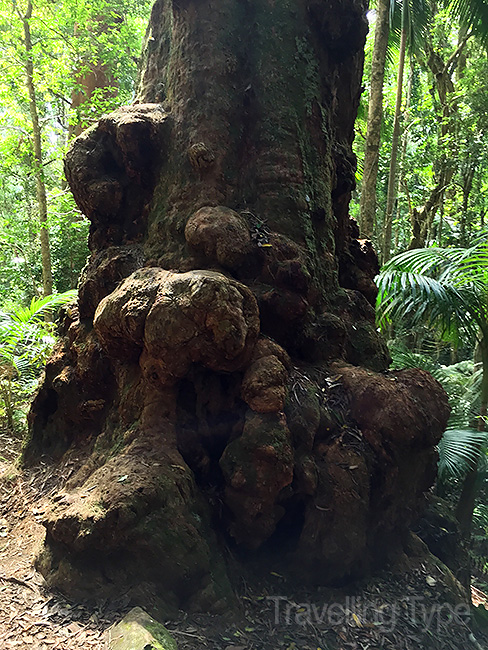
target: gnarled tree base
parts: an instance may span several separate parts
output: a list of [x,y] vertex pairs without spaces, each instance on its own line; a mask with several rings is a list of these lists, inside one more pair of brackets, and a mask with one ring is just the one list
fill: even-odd
[[366,22],[361,0],[338,0],[334,3],[255,0],[159,0],[153,9],[139,99],[144,102],[113,113],[76,139],[67,157],[66,172],[78,205],[91,220],[91,257],[81,279],[78,305],[65,314],[61,341],[47,365],[45,379],[30,413],[31,438],[24,457],[32,463],[41,452],[85,458],[46,515],[46,548],[40,563],[50,583],[74,594],[107,595],[130,589],[137,605],[152,599],[170,606],[198,609],[223,606],[232,599],[232,564],[261,562],[308,583],[337,584],[362,575],[397,551],[435,475],[435,449],[449,412],[441,387],[423,371],[386,372],[390,358],[374,323],[376,256],[347,214],[353,182],[352,129],[358,102]]

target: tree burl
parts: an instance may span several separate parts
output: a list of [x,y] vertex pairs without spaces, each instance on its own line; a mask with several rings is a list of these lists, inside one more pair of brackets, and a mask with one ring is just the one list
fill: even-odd
[[232,600],[235,565],[278,570],[289,578],[317,584],[337,584],[364,574],[401,549],[404,536],[435,476],[435,446],[447,421],[448,408],[442,388],[423,371],[388,372],[389,356],[374,322],[376,255],[347,214],[354,181],[353,126],[358,104],[366,30],[365,4],[359,0],[158,0],[151,13],[136,104],[108,115],[75,140],[66,158],[66,174],[78,205],[91,221],[91,257],[81,277],[78,304],[65,312],[61,340],[47,364],[45,378],[31,409],[26,462],[35,463],[40,453],[71,460],[76,470],[46,512],[46,545],[39,562],[49,582],[74,595],[107,596],[128,590],[136,604],[193,609],[225,607]]

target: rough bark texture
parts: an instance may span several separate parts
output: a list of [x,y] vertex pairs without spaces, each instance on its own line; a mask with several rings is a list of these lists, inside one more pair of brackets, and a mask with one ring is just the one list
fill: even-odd
[[138,104],[109,115],[75,141],[66,159],[66,173],[79,206],[91,220],[91,258],[82,276],[78,306],[66,312],[61,340],[46,368],[46,377],[30,413],[31,437],[25,458],[32,463],[39,452],[72,456],[77,470],[48,511],[46,549],[39,563],[50,582],[72,593],[108,594],[129,588],[135,602],[189,608],[222,607],[233,598],[227,548],[232,548],[232,560],[279,570],[309,582],[334,584],[360,575],[397,551],[410,521],[415,517],[436,470],[434,447],[445,425],[448,409],[442,389],[426,372],[414,371],[387,373],[388,354],[374,324],[376,255],[348,217],[348,202],[354,181],[353,126],[359,95],[366,24],[364,4],[357,1],[161,0],[154,5],[145,53]]

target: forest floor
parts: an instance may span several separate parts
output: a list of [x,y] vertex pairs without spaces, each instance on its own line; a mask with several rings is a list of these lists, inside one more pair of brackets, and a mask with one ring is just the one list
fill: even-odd
[[34,470],[20,471],[16,465],[20,452],[21,440],[0,431],[0,648],[47,650],[101,649],[105,647],[103,639],[104,630],[120,619],[124,612],[124,603],[101,603],[98,608],[90,608],[78,603],[71,603],[58,594],[45,589],[43,577],[34,569],[35,559],[43,544],[45,529],[39,522],[42,517],[42,502],[58,491],[69,475],[70,467],[55,468],[46,463],[40,463]]
[[[395,571],[384,571],[372,581],[357,584],[348,590],[313,589],[288,591],[280,574],[272,574],[261,582],[241,580],[239,615],[232,618],[207,615],[182,615],[178,621],[165,622],[177,641],[179,650],[411,650],[476,650],[488,648],[488,640],[478,633],[473,637],[466,608],[454,606],[441,571],[436,565],[420,559]],[[20,440],[0,431],[0,648],[47,650],[107,649],[103,634],[131,608],[123,594],[117,601],[104,601],[95,606],[67,601],[61,594],[47,590],[42,577],[35,569],[34,562],[44,540],[44,528],[40,523],[43,512],[43,502],[59,490],[73,470],[73,460],[55,467],[43,461],[33,470],[19,470],[16,464],[20,451]],[[484,592],[475,590],[476,603],[487,603]]]

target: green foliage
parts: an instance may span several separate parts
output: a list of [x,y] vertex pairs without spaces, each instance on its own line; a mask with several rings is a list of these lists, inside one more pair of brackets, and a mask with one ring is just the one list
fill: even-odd
[[[485,51],[488,31],[488,5],[485,0],[454,0],[437,6],[430,22],[425,20],[427,15],[420,5],[412,11],[413,2],[405,3],[405,9],[418,25],[413,34],[419,35],[416,42],[428,45],[425,52],[419,47],[413,48],[412,66],[406,82],[401,117],[401,152],[399,162],[399,176],[393,213],[394,249],[398,251],[406,248],[411,241],[413,209],[426,205],[441,178],[447,179],[426,229],[426,242],[441,245],[468,245],[473,235],[483,228],[488,210],[487,200],[488,180],[488,131],[487,127],[488,99],[486,92],[488,62]],[[387,181],[391,150],[393,115],[396,95],[399,39],[390,39],[384,88],[382,140],[379,155],[379,169],[377,185],[377,223],[375,243],[379,244],[383,231]],[[428,63],[438,56],[440,78],[442,66],[446,66],[444,105],[440,98],[435,75]],[[355,147],[360,163],[364,153],[363,139],[367,130],[366,120],[359,118]],[[359,194],[354,194],[350,213],[359,218]],[[363,84],[368,94],[371,65],[367,58]],[[398,18],[393,23],[392,33],[399,32],[402,21]],[[396,14],[401,17],[403,3],[398,2]],[[361,100],[367,108],[368,100],[366,95]],[[374,34],[369,34],[368,45],[372,43]],[[358,173],[358,185],[363,180]]]
[[[434,248],[413,250],[393,257],[382,269],[378,279],[379,292],[377,306],[378,319],[383,328],[409,324],[413,326],[423,324],[436,330],[442,339],[451,341],[457,348],[462,340],[470,340],[473,346],[481,335],[481,347],[485,349],[488,342],[488,246],[484,238],[468,249],[448,249]],[[477,467],[483,449],[487,442],[487,434],[472,425],[476,420],[475,412],[486,399],[480,379],[480,372],[466,374],[466,363],[462,367],[445,369],[431,361],[427,364],[421,363],[421,355],[400,350],[397,358],[404,366],[411,366],[413,360],[430,371],[441,383],[450,397],[452,408],[451,420],[439,446],[439,473],[441,480],[447,477],[462,478],[469,470]],[[483,359],[482,375],[487,381],[486,354]]]
[[[48,201],[48,225],[50,236],[54,283],[59,292],[76,286],[79,274],[88,256],[87,237],[89,224],[77,209],[65,184],[62,165],[68,139],[75,126],[80,129],[91,124],[104,113],[133,100],[137,61],[150,7],[149,0],[64,0],[61,4],[48,0],[35,0],[30,25],[33,45],[32,56],[37,107],[41,129],[43,169]],[[27,301],[39,295],[41,283],[40,232],[34,172],[33,133],[25,77],[26,56],[24,47],[22,22],[10,0],[0,0],[0,307]],[[24,13],[26,4],[23,0],[18,0],[19,11]],[[87,89],[92,80],[96,82],[92,93],[87,96]]]
[[484,535],[480,538],[483,540],[486,539],[486,535],[488,531],[488,504],[483,503],[479,503],[475,509],[473,515],[473,521],[476,527],[484,531]]
[[488,3],[484,0],[451,0],[448,4],[449,9],[452,16],[458,19],[461,24],[465,25],[467,29],[472,29],[486,45],[488,42]]
[[393,368],[421,368],[431,373],[441,384],[448,395],[451,412],[449,423],[438,446],[439,455],[438,468],[439,481],[448,481],[452,479],[461,480],[470,468],[476,467],[479,459],[480,447],[484,447],[488,441],[488,434],[474,429],[471,425],[476,419],[479,409],[480,387],[480,370],[475,371],[473,363],[468,360],[447,366],[439,364],[428,354],[411,351],[403,345],[393,342],[390,346]]
[[405,320],[413,325],[424,323],[440,332],[442,337],[458,345],[462,337],[467,337],[474,342],[479,331],[488,333],[488,305],[487,298],[488,276],[488,244],[483,240],[468,249],[457,248],[447,249],[433,247],[408,251],[392,258],[382,269],[377,279],[379,291],[377,301],[377,309],[379,324],[384,327],[388,322],[398,322]]
[[58,307],[74,300],[76,296],[76,291],[68,291],[62,294],[53,295],[42,298],[33,299],[28,307],[17,307],[8,312],[0,310],[0,399],[2,403],[6,423],[9,428],[15,428],[15,419],[19,406],[29,398],[35,388],[39,374],[55,341],[54,330],[54,324],[47,319]]
[[428,38],[430,25],[432,20],[432,4],[426,0],[390,0],[390,15],[391,31],[395,34],[396,38],[390,36],[390,45],[395,45],[398,49],[400,40],[399,34],[403,28],[407,33],[407,43],[413,54],[421,52],[426,39]]
[[478,431],[471,428],[460,428],[448,427],[444,433],[438,447],[439,453],[439,457],[438,472],[441,479],[452,477],[460,479],[464,477],[469,469],[477,468],[481,447],[487,444],[487,433]]

